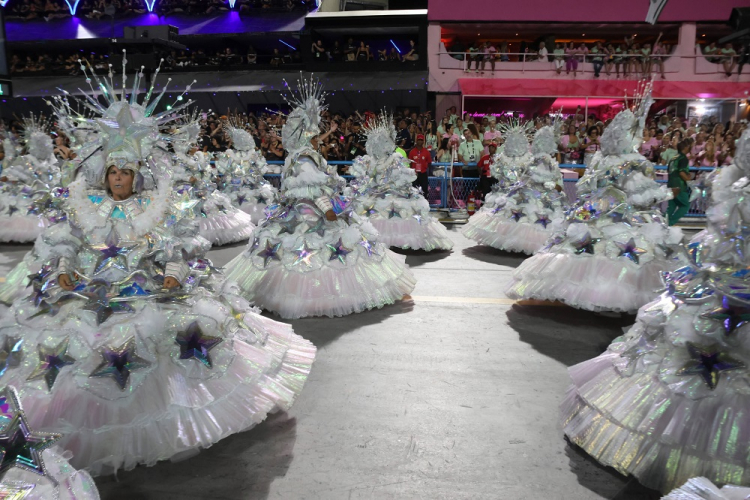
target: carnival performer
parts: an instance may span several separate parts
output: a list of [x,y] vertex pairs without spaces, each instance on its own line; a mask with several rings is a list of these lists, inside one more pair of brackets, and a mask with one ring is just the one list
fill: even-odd
[[733,165],[722,167],[713,182],[707,218],[708,228],[694,237],[686,247],[687,264],[666,274],[666,292],[639,310],[635,325],[611,344],[606,352],[596,358],[571,367],[569,372],[573,382],[561,407],[564,433],[600,463],[635,477],[646,486],[666,493],[694,477],[702,477],[718,485],[750,486],[750,460],[747,451],[750,440],[750,426],[746,417],[750,404],[750,348],[744,340],[750,332],[750,288],[746,277],[750,262],[745,239],[750,232],[750,131],[746,130],[740,139]]
[[[65,433],[59,445],[75,454],[70,463],[95,475],[157,462],[213,444],[227,436],[254,427],[271,412],[289,408],[304,385],[315,356],[315,346],[293,333],[290,326],[262,317],[238,292],[236,285],[224,280],[204,254],[211,244],[201,236],[194,202],[173,194],[170,164],[150,154],[160,121],[147,97],[143,104],[122,99],[105,78],[104,104],[89,96],[105,115],[115,112],[124,133],[108,133],[114,126],[106,120],[97,121],[105,137],[100,155],[80,164],[78,177],[69,187],[66,222],[49,227],[38,239],[27,263],[29,285],[25,295],[17,298],[0,320],[0,333],[5,351],[3,381],[18,388],[34,428]],[[21,351],[18,364],[8,364],[11,345]],[[61,112],[60,119],[80,119]]]
[[412,291],[416,281],[405,262],[405,257],[394,253],[378,240],[378,233],[370,223],[360,218],[352,209],[349,202],[339,196],[346,183],[311,146],[311,142],[320,132],[319,126],[323,95],[319,83],[308,81],[299,84],[299,97],[289,98],[293,109],[282,129],[283,144],[289,153],[284,166],[281,187],[282,204],[253,233],[249,247],[226,266],[227,278],[238,283],[245,297],[257,305],[286,318],[313,316],[341,316],[394,303]]
[[[0,448],[3,452],[0,462],[0,497],[10,500],[99,500],[99,495],[94,481],[86,471],[78,471],[71,467],[64,456],[65,452],[56,445],[62,435],[57,433],[40,432],[29,425],[29,418],[14,387],[7,386],[0,390],[0,422],[2,426],[0,433]],[[21,360],[21,340],[7,354],[10,364]]]
[[[417,250],[451,250],[453,244],[444,226],[431,216],[428,202],[413,185],[417,175],[413,169],[409,168],[409,161],[400,154],[395,152],[395,141],[396,133],[391,116],[384,113],[372,120],[365,127],[367,155],[354,158],[350,173],[354,176],[346,191],[347,196],[352,198],[355,212],[368,219],[378,232],[380,241],[387,246]],[[418,137],[417,143],[420,148]]]
[[265,209],[269,206],[278,204],[278,190],[263,177],[269,170],[265,159],[255,148],[254,138],[237,122],[230,120],[223,123],[223,127],[228,133],[232,142],[232,148],[218,154],[215,162],[218,172],[222,177],[222,190],[235,207],[250,215],[253,224],[257,224],[266,219]]
[[[147,168],[136,158],[116,151],[109,154],[104,169],[88,168],[70,187],[68,223],[53,226],[36,242],[35,253],[44,256],[44,265],[31,279],[31,295],[16,300],[0,322],[0,331],[7,345],[15,338],[22,338],[28,352],[20,364],[5,371],[5,382],[14,384],[23,396],[36,428],[63,430],[62,446],[74,453],[73,464],[97,474],[142,464],[152,465],[187,450],[209,446],[228,435],[249,429],[275,410],[288,408],[301,390],[314,359],[315,348],[285,325],[259,316],[238,293],[236,286],[223,280],[203,254],[211,244],[198,235],[198,224],[191,207],[172,197],[172,179]],[[156,177],[156,190],[142,190],[146,177]]]
[[635,112],[627,109],[619,113],[605,131],[601,139],[602,151],[596,153],[584,176],[577,183],[579,198],[569,212],[567,223],[553,238],[547,247],[522,263],[513,273],[513,280],[505,291],[510,298],[560,301],[577,308],[598,311],[633,312],[653,299],[661,285],[661,273],[675,266],[672,247],[682,241],[681,229],[667,227],[658,205],[672,196],[671,191],[655,182],[653,164],[636,152],[651,101],[651,87],[649,83],[642,90],[642,98],[636,101]]
[[487,245],[502,250],[532,254],[541,249],[554,232],[563,224],[566,197],[562,192],[563,180],[557,161],[553,156],[557,150],[556,125],[541,127],[535,134],[532,145],[533,162],[521,172],[516,183],[505,193],[501,191],[496,192],[488,204],[472,217],[462,231],[465,236],[483,245]]
[[219,181],[218,177],[219,171],[211,165],[211,155],[198,150],[197,142],[200,129],[199,118],[195,112],[192,116],[184,117],[175,130],[172,143],[175,154],[175,188],[182,198],[184,203],[194,202],[193,208],[200,217],[200,234],[214,245],[223,245],[247,240],[255,227],[251,216],[234,206],[229,196],[218,189]]
[[23,119],[24,126],[21,140],[27,153],[14,158],[10,158],[0,176],[0,242],[9,242],[26,243],[34,241],[47,224],[39,216],[49,202],[58,200],[65,195],[60,189],[61,185],[60,167],[53,153],[54,145],[49,133],[49,124],[46,120],[32,116]]

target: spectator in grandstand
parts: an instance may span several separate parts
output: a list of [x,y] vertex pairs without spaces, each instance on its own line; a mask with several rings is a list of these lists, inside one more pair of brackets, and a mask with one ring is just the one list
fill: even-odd
[[652,52],[652,67],[657,67],[662,79],[666,79],[664,69],[665,56],[669,53],[668,52],[666,45],[657,40],[654,44]]
[[484,132],[483,137],[483,141],[484,147],[483,154],[486,155],[489,153],[489,145],[494,142],[496,146],[502,143],[502,133],[496,129],[496,120],[494,115],[491,120],[488,120],[488,125]]
[[656,138],[652,134],[652,129],[645,128],[643,132],[643,140],[640,146],[640,153],[645,157],[651,161],[654,157],[654,153],[656,149],[658,149],[659,144]]
[[731,43],[726,43],[724,47],[719,52],[721,56],[720,60],[725,72],[726,76],[730,77],[736,63],[736,53]]
[[452,160],[456,151],[455,146],[456,143],[451,142],[450,138],[445,137],[441,139],[440,148],[439,148],[435,158],[435,161],[439,163],[450,163]]
[[561,72],[566,63],[565,50],[564,44],[558,42],[555,44],[555,48],[553,52],[554,56],[554,63],[557,74],[561,74]]
[[367,62],[370,60],[371,56],[368,44],[367,46],[364,41],[361,41],[359,46],[356,51],[355,58],[357,62]]
[[498,143],[492,139],[487,145],[487,152],[482,157],[478,163],[479,174],[480,176],[479,189],[484,198],[490,192],[493,185],[498,182],[492,175],[490,167],[497,150]]
[[575,77],[577,73],[578,63],[578,51],[575,46],[574,42],[570,42],[570,44],[566,47],[565,51],[566,57],[566,74],[570,74],[571,68],[574,72]]
[[725,166],[731,164],[735,155],[736,147],[735,135],[731,132],[727,132],[725,135],[725,139],[722,145],[721,151],[719,155],[719,165]]
[[419,58],[416,41],[413,39],[409,39],[410,46],[410,50],[402,57],[402,62],[411,61],[417,61]]
[[590,164],[591,160],[596,152],[601,150],[601,146],[599,138],[599,128],[592,124],[587,130],[587,135],[583,139],[580,146],[584,154],[584,159],[583,163],[587,165]]
[[563,162],[567,164],[573,164],[580,163],[580,157],[581,143],[578,136],[576,124],[571,122],[568,126],[567,134],[563,135],[560,139],[559,146],[560,151],[563,157]]
[[718,162],[718,156],[716,151],[716,147],[712,139],[705,143],[704,149],[697,155],[693,165],[699,167],[717,167],[719,163]]
[[408,156],[412,166],[417,174],[417,178],[413,183],[414,187],[421,189],[422,194],[427,198],[429,191],[429,166],[432,160],[432,157],[429,150],[424,147],[425,138],[423,134],[418,134],[415,141],[416,145],[409,151]]
[[539,45],[539,48],[537,52],[537,60],[546,62],[548,59],[548,51],[546,47],[545,42],[541,41]]
[[507,42],[502,42],[499,49],[498,54],[499,60],[502,62],[506,62],[510,61],[509,55],[508,44]]
[[407,122],[402,119],[398,123],[399,128],[396,139],[396,144],[403,149],[407,151],[413,147],[412,140],[407,127]]
[[438,137],[435,131],[436,127],[434,121],[427,119],[424,130],[425,142],[425,146],[430,152],[432,157],[434,158],[437,152],[438,148]]
[[357,46],[355,46],[353,38],[349,38],[343,52],[344,56],[344,60],[347,62],[355,62],[357,59]]
[[327,53],[322,41],[319,39],[311,45],[311,50],[313,57],[316,62],[321,62],[328,59]]
[[352,126],[351,132],[346,138],[346,154],[348,160],[352,160],[358,156],[362,156],[366,154],[365,143],[366,145],[366,136],[361,131],[361,124],[358,122],[354,122]]
[[718,63],[720,59],[716,57],[717,53],[718,53],[718,49],[715,42],[712,42],[705,46],[703,50],[703,54],[707,61],[714,63]]
[[465,165],[475,164],[478,162],[482,155],[484,147],[482,143],[478,138],[478,132],[474,124],[470,124],[464,132],[465,141],[461,143],[458,149],[458,160]]
[[593,66],[594,72],[594,78],[599,78],[601,70],[604,65],[604,58],[605,50],[603,46],[601,41],[597,41],[593,48],[590,50],[591,56],[591,61]]
[[496,61],[497,49],[489,41],[485,41],[482,48],[481,72],[484,73],[485,65],[489,61],[491,69],[491,73],[494,74]]

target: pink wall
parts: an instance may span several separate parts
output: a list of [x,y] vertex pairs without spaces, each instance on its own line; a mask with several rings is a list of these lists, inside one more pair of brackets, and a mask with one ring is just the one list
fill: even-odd
[[[429,0],[428,17],[430,21],[475,21],[482,22],[505,21],[532,22],[611,22],[616,23],[645,22],[650,0],[555,0],[525,0],[521,1],[499,0],[464,0],[459,3],[454,0]],[[750,7],[750,0],[669,0],[660,17],[659,22],[702,21],[728,21],[733,7]]]

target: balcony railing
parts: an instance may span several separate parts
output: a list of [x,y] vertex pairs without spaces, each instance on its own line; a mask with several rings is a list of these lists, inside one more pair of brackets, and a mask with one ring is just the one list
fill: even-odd
[[[484,74],[492,72],[492,61],[486,57],[494,57],[495,73],[506,71],[515,71],[523,73],[532,72],[548,72],[556,70],[554,59],[560,57],[563,65],[562,72],[566,72],[565,64],[569,57],[575,57],[578,62],[577,73],[594,74],[594,58],[602,58],[604,65],[600,73],[606,74],[606,54],[580,54],[573,56],[558,56],[550,53],[540,60],[537,52],[512,53],[497,53],[493,56],[485,53],[455,52],[443,50],[437,53],[440,69],[448,69],[461,70],[465,72],[474,71],[479,63],[480,71],[484,60]],[[663,54],[653,54],[646,56],[640,53],[621,53],[614,56],[619,62],[621,76],[623,72],[622,67],[635,59],[639,64],[643,64],[643,59],[648,59],[652,66],[650,71],[658,77],[660,70],[659,60],[663,61],[664,73],[679,73],[681,69],[681,59],[694,60],[694,74],[725,74],[723,65],[720,61],[729,56],[713,55],[708,58],[719,60],[715,62],[711,61],[700,52],[700,48],[696,46],[696,53],[691,55]],[[616,62],[612,62],[611,75],[616,74]],[[735,63],[739,62],[741,55],[730,56]],[[638,76],[643,76],[642,71]]]

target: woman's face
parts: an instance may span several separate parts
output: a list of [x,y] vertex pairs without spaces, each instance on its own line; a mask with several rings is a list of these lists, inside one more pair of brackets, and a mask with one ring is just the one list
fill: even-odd
[[133,189],[134,171],[127,169],[120,169],[116,166],[110,166],[107,172],[107,189],[111,192],[114,199],[119,201],[129,198],[133,193]]
[[592,129],[589,135],[592,139],[596,139],[597,138],[599,134],[598,129],[594,128],[595,129]]
[[576,127],[574,124],[570,124],[568,128],[568,134],[571,135],[575,135],[576,133],[577,128]]

